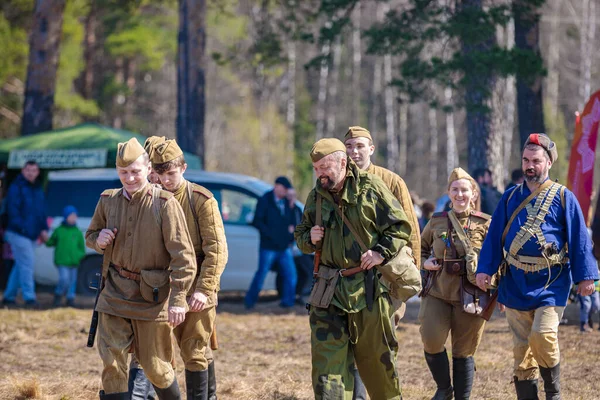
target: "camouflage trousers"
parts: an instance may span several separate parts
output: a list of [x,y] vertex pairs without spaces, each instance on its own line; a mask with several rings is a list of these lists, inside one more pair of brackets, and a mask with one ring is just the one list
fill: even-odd
[[123,318],[100,312],[99,316],[98,333],[98,350],[104,365],[102,376],[102,385],[106,394],[128,392],[128,369],[127,361],[130,348],[132,344],[140,363],[144,367],[146,375],[152,384],[159,388],[166,388],[170,386],[175,378],[175,374],[171,364],[173,349],[171,341],[171,328],[168,322],[145,321]]
[[462,303],[454,302],[449,302],[429,295],[422,298],[419,313],[420,331],[421,337],[424,347],[424,351],[430,354],[435,354],[443,352],[445,348],[445,344],[451,331],[452,356],[456,358],[466,358],[474,355],[480,343],[483,333],[486,321],[482,318],[462,312]]
[[558,329],[565,307],[551,306],[546,306],[534,310],[522,311],[506,308],[506,316],[513,339],[514,375],[520,380],[532,380],[538,378],[538,365],[547,368],[552,368],[560,362],[560,354],[558,340]]
[[[216,314],[216,306],[197,312],[188,312],[183,323],[174,328],[173,332],[179,346],[182,358],[184,362],[186,370],[193,371],[203,371],[208,369],[208,365],[212,358],[212,353],[210,350],[209,342],[214,326]],[[207,348],[210,356],[210,361],[207,355]]]
[[312,380],[315,399],[340,400],[352,400],[354,382],[352,372],[353,364],[357,366],[370,398],[379,400],[390,399],[397,400],[402,398],[396,366],[396,358],[398,346],[392,321],[392,310],[386,294],[375,299],[372,312],[366,308],[356,313],[347,313],[334,306],[327,308],[311,307],[310,313],[312,367]]

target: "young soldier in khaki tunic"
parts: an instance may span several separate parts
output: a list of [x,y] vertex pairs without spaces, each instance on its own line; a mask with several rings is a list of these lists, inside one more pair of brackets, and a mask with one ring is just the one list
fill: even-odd
[[[484,328],[485,319],[463,312],[460,295],[461,280],[465,273],[474,284],[477,255],[482,245],[490,223],[490,216],[477,211],[476,202],[479,196],[478,187],[473,178],[460,168],[455,168],[448,179],[448,194],[452,204],[452,210],[448,212],[436,213],[425,227],[421,239],[422,267],[429,272],[427,290],[422,296],[419,315],[421,337],[424,345],[425,359],[437,385],[437,390],[432,400],[439,400],[462,399],[469,399],[474,375],[474,355],[480,342]],[[465,259],[465,270],[456,270],[443,267],[443,260],[448,258]],[[446,340],[451,331],[454,389],[451,384],[449,362],[445,347]],[[471,254],[467,252],[468,243],[464,243],[455,230],[450,218],[457,220],[465,233],[462,237],[470,242]],[[452,255],[451,240],[456,249],[456,256]]]
[[175,374],[171,365],[172,353],[171,335],[172,327],[183,322],[187,306],[185,297],[192,284],[197,269],[192,244],[181,207],[170,193],[152,187],[147,180],[149,165],[148,155],[134,137],[127,142],[119,144],[117,155],[117,169],[123,188],[108,190],[102,194],[86,234],[86,245],[107,257],[103,265],[110,263],[107,269],[103,269],[104,283],[95,309],[99,312],[98,347],[104,366],[102,377],[103,390],[99,393],[101,399],[128,399],[127,386],[127,354],[132,344],[138,358],[160,399],[179,399],[180,395]]
[[[420,238],[419,225],[407,185],[401,177],[388,169],[374,165],[371,161],[371,157],[374,153],[375,147],[370,132],[365,128],[358,126],[351,126],[345,135],[344,140],[347,154],[355,163],[362,170],[377,176],[382,179],[388,188],[399,202],[408,218],[411,225],[411,237],[407,244],[411,249],[416,260],[420,260]],[[354,400],[361,400],[366,399],[366,391],[357,370],[354,368],[355,382],[355,393]],[[395,308],[394,318],[396,327],[404,315],[406,307],[401,301],[391,296],[394,310]]]
[[210,191],[203,187],[185,180],[183,175],[187,168],[182,151],[173,139],[154,144],[150,157],[154,171],[158,174],[162,186],[173,194],[183,209],[197,259],[198,269],[193,285],[188,294],[188,302],[190,309],[183,323],[174,329],[174,333],[180,348],[186,371],[187,399],[207,399],[208,389],[209,368],[212,364],[212,353],[208,344],[210,337],[213,332],[216,314],[217,293],[221,275],[227,263],[228,252],[223,223],[216,199]]
[[[340,140],[330,138],[317,141],[310,152],[313,166],[318,178],[316,186],[308,196],[301,223],[296,227],[295,236],[299,249],[306,253],[314,252],[318,243],[323,243],[320,255],[319,274],[338,276],[337,283],[329,291],[333,297],[318,303],[311,293],[311,300],[320,306],[310,305],[312,369],[312,383],[316,399],[352,400],[354,381],[351,367],[355,361],[371,399],[402,399],[396,364],[398,344],[391,318],[392,312],[387,288],[378,280],[379,272],[374,268],[394,258],[410,237],[410,225],[402,208],[380,178],[360,170],[346,155],[344,145]],[[363,251],[356,238],[345,225],[340,213],[356,228],[356,232],[369,250]],[[321,224],[317,225],[317,205],[321,201]],[[358,266],[359,273],[349,274]]]

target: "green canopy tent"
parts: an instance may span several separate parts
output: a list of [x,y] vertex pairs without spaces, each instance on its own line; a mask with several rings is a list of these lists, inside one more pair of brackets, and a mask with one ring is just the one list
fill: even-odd
[[[26,160],[35,159],[43,169],[87,168],[98,167],[115,167],[117,144],[128,140],[134,136],[142,145],[147,137],[143,135],[123,130],[115,129],[93,123],[84,123],[73,127],[0,141],[0,163],[6,163],[9,169],[20,169]],[[191,169],[200,169],[200,160],[198,156],[190,153],[184,152],[186,162]]]

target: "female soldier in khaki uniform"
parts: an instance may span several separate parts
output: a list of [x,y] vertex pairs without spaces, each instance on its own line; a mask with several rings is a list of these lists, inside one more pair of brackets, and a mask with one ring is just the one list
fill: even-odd
[[[426,361],[437,385],[437,390],[432,400],[453,399],[453,393],[456,399],[469,399],[474,376],[474,363],[473,356],[480,342],[484,327],[485,319],[462,312],[460,290],[462,275],[466,272],[470,281],[475,282],[476,261],[490,223],[490,216],[478,211],[479,189],[474,179],[461,168],[455,168],[448,179],[448,194],[452,203],[452,210],[448,212],[436,213],[425,227],[421,239],[421,254],[422,268],[428,271],[428,281],[423,292],[419,315],[421,337],[423,342]],[[448,357],[444,345],[451,330],[452,332],[453,380],[454,388],[451,383]],[[462,237],[468,239],[472,248],[468,255],[463,242],[456,233],[451,221],[455,216],[465,233]],[[451,268],[444,268],[442,260],[451,258],[464,259],[464,269],[457,271]],[[450,240],[451,238],[457,253],[454,256]],[[447,237],[450,230],[452,238]]]

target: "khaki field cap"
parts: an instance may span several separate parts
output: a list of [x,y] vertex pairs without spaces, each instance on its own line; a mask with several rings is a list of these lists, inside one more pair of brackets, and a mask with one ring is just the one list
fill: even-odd
[[349,127],[349,129],[344,138],[345,141],[352,138],[364,137],[370,139],[368,140],[372,141],[372,138],[370,132],[366,129],[362,127],[358,126],[351,126],[353,127]]
[[475,180],[463,169],[459,167],[454,169],[453,169],[448,179],[448,188],[455,181],[459,180],[460,179],[466,179],[470,181],[472,185],[474,191],[478,187]]
[[316,162],[320,160],[326,156],[338,151],[346,153],[346,149],[344,144],[338,139],[334,138],[325,138],[321,139],[314,144],[311,150],[310,154],[312,162]]
[[128,141],[123,143],[118,143],[118,147],[116,159],[116,163],[117,167],[127,167],[139,158],[145,151],[136,138],[132,138]]
[[152,157],[152,153],[154,149],[154,147],[163,142],[166,140],[165,136],[149,136],[145,141],[143,147],[150,157]]
[[551,162],[553,163],[557,160],[558,156],[556,145],[546,134],[542,133],[531,133],[525,143],[524,148],[529,144],[535,144],[540,146],[545,149],[549,157]]
[[168,139],[161,143],[159,143],[153,146],[153,150],[150,159],[153,165],[159,164],[163,164],[173,160],[183,155],[183,152],[176,142],[176,141],[172,139]]

